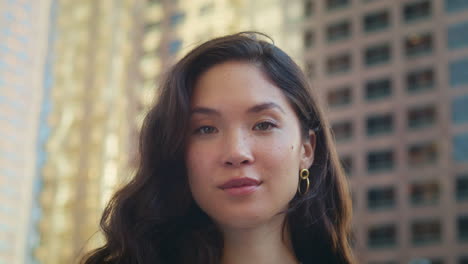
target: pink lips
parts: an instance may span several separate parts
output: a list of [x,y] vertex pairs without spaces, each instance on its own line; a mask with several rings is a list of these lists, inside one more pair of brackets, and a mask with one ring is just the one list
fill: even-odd
[[261,182],[255,179],[249,178],[243,177],[245,178],[239,178],[230,180],[226,182],[220,186],[218,187],[221,189],[232,195],[244,195],[249,194],[257,190],[261,183]]

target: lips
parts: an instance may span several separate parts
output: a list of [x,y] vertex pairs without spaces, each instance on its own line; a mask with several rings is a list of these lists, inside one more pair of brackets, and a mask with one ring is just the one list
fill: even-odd
[[219,186],[219,188],[224,189],[239,188],[251,186],[257,186],[261,184],[262,183],[258,180],[251,178],[243,177],[245,178],[242,178],[232,179]]

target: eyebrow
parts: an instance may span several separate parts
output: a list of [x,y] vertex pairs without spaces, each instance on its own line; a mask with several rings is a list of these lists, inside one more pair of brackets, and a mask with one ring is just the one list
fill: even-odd
[[[255,105],[249,108],[246,112],[249,113],[257,113],[270,109],[277,109],[283,113],[285,113],[285,112],[282,107],[275,103],[271,102],[265,102],[267,103],[263,103]],[[221,114],[220,112],[214,109],[205,107],[196,107],[192,109],[191,114],[198,114],[213,115],[220,116]]]

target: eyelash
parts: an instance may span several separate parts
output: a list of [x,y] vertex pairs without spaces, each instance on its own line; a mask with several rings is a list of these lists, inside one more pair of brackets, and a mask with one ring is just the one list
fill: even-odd
[[[254,130],[267,131],[271,130],[271,129],[279,127],[273,122],[269,121],[263,121],[256,124],[255,123],[254,129]],[[217,130],[215,127],[211,126],[201,126],[194,131],[195,134],[205,135],[206,134],[211,134],[214,132],[203,132],[205,128],[206,129],[212,129]],[[260,125],[264,125],[265,124],[269,127],[265,129],[255,129],[256,128]]]
[[268,125],[268,129],[260,129],[263,131],[272,130],[270,129],[275,128],[278,126],[274,123],[269,121],[264,121],[257,123],[254,127],[254,128],[258,126],[259,125],[266,124]]

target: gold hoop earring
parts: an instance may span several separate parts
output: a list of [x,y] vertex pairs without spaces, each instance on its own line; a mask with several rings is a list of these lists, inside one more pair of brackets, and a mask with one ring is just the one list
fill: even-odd
[[[298,191],[300,195],[303,195],[309,191],[310,184],[309,177],[309,170],[307,169],[302,169],[300,172],[300,179],[298,187]],[[306,189],[304,193],[301,190],[301,180],[305,180],[306,182]]]

